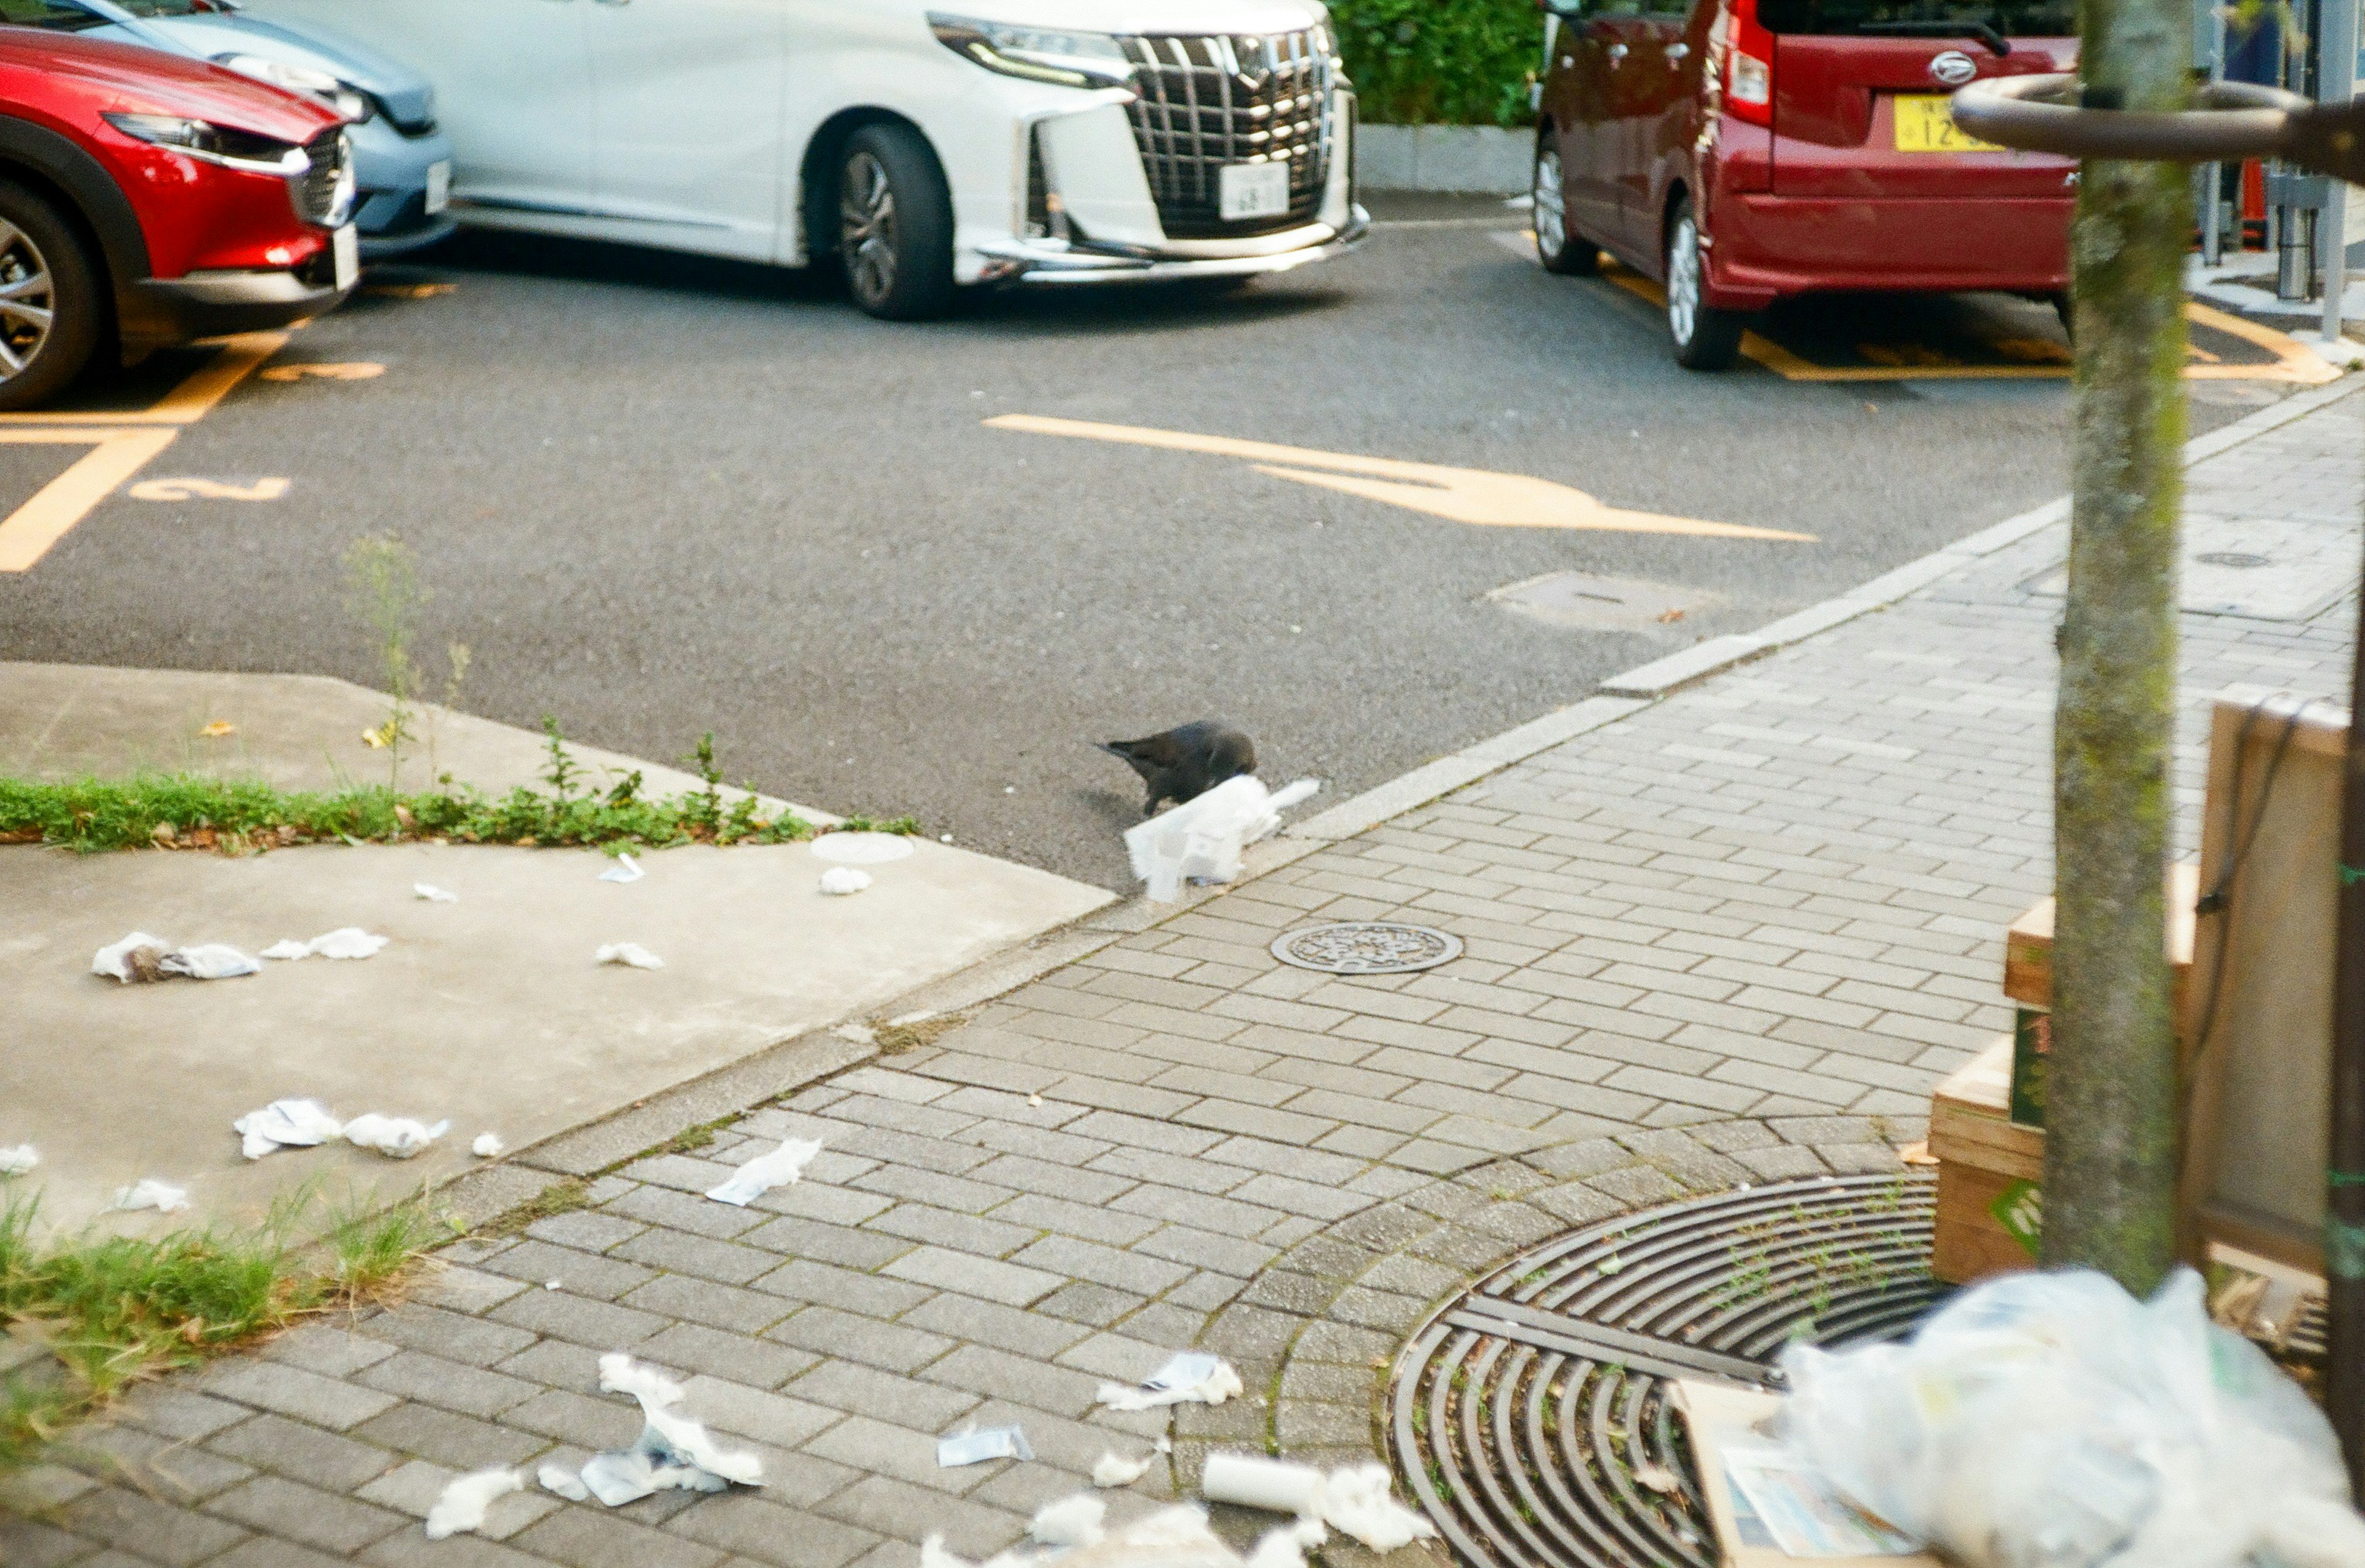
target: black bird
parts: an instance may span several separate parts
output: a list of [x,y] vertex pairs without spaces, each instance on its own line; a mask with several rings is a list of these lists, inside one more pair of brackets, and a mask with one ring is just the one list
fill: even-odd
[[1163,799],[1182,804],[1230,778],[1253,772],[1256,765],[1253,743],[1246,734],[1217,721],[1206,720],[1182,725],[1164,733],[1136,740],[1098,743],[1099,748],[1126,761],[1144,780],[1148,792],[1143,817],[1153,815]]

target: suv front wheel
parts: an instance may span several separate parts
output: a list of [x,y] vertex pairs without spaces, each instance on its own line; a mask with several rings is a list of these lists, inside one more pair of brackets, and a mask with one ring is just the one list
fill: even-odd
[[1534,230],[1540,263],[1546,271],[1564,275],[1592,275],[1598,272],[1598,249],[1567,226],[1563,166],[1560,152],[1540,137],[1531,182]]
[[1705,265],[1697,218],[1689,197],[1678,198],[1667,232],[1665,265],[1667,318],[1675,360],[1687,370],[1723,370],[1735,363],[1745,320],[1742,313],[1716,308],[1705,303]]
[[95,273],[79,240],[50,204],[17,185],[0,182],[0,411],[36,406],[62,390],[84,369],[99,340],[103,310]]
[[948,187],[932,150],[915,130],[899,124],[874,124],[858,129],[847,141],[841,167],[838,251],[855,303],[870,315],[891,319],[916,319],[943,314],[954,300],[953,222]]

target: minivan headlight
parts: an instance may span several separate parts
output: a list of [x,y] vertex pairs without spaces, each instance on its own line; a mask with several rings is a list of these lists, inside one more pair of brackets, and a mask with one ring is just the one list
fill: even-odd
[[375,112],[375,105],[367,94],[327,73],[257,55],[233,52],[214,57],[212,62],[289,91],[304,94],[323,102],[350,122],[364,123]]
[[1120,86],[1130,81],[1132,68],[1116,39],[1111,35],[1006,24],[931,12],[927,18],[936,39],[949,49],[991,71],[1028,80],[1080,87]]

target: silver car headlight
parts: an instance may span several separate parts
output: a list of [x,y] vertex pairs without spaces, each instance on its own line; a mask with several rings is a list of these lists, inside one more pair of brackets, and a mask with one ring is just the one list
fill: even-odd
[[1117,39],[1111,35],[1008,24],[931,12],[927,18],[936,39],[957,53],[987,69],[1026,80],[1079,87],[1104,87],[1127,84],[1133,69]]
[[252,54],[236,52],[215,56],[212,62],[285,89],[314,97],[327,105],[350,122],[362,124],[375,113],[375,103],[367,94],[329,73],[300,65]]

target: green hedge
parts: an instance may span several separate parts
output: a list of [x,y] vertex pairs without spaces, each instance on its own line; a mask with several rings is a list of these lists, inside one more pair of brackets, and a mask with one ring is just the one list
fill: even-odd
[[1340,49],[1359,95],[1362,118],[1371,122],[1519,125],[1532,122],[1527,90],[1541,54],[1542,19],[1532,0],[1332,0],[1330,9]]

